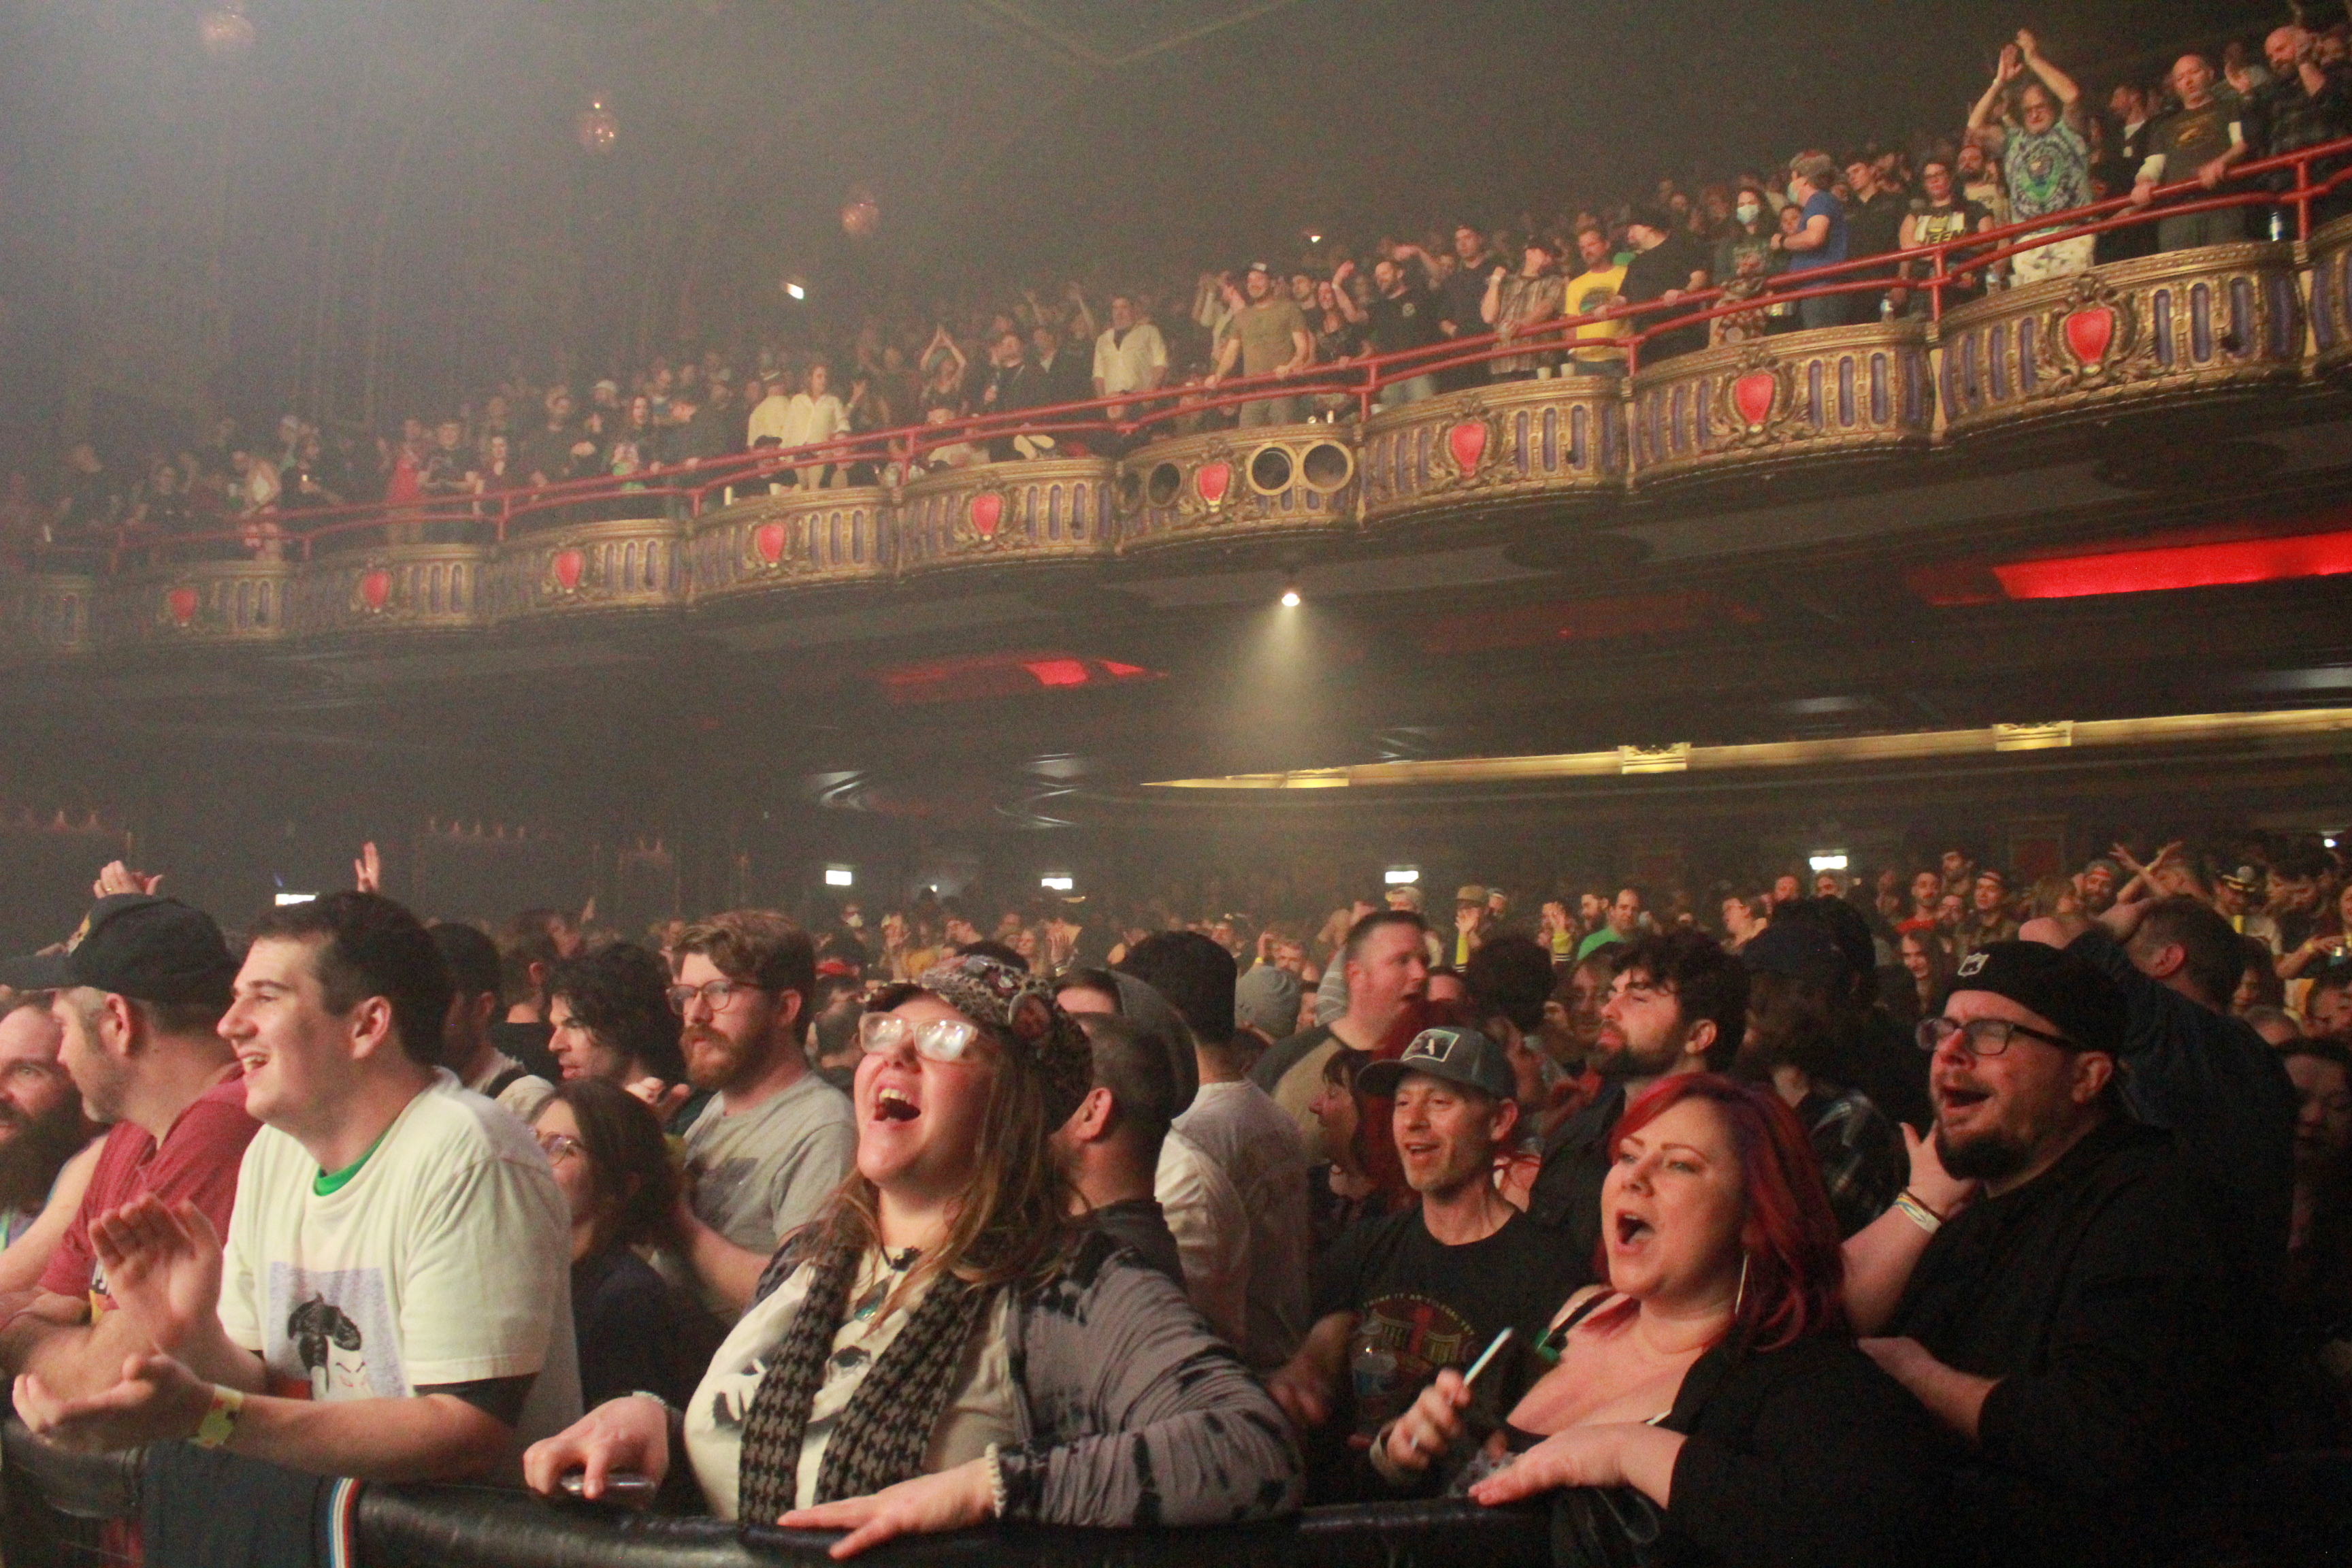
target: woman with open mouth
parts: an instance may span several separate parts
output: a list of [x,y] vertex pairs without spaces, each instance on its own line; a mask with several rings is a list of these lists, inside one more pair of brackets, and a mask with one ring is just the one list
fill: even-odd
[[1451,1485],[1488,1505],[1554,1493],[1556,1542],[1573,1539],[1580,1563],[1643,1563],[1893,1564],[1912,1559],[1930,1508],[1934,1435],[1922,1409],[1857,1348],[1843,1310],[1839,1233],[1808,1138],[1788,1108],[1769,1092],[1710,1074],[1667,1077],[1632,1103],[1611,1136],[1616,1157],[1602,1188],[1602,1261],[1609,1281],[1572,1296],[1533,1352],[1554,1363],[1482,1443],[1471,1426],[1472,1394],[1449,1369],[1373,1441],[1375,1465],[1400,1487]]
[[1300,1489],[1298,1457],[1279,1408],[1166,1279],[1105,1237],[1070,1222],[1070,1191],[1046,1144],[1091,1087],[1091,1047],[1042,982],[1013,967],[971,954],[884,992],[862,1019],[854,1105],[859,1136],[856,1167],[818,1220],[786,1239],[684,1414],[646,1394],[610,1401],[525,1455],[526,1479],[545,1494],[579,1470],[582,1496],[601,1497],[616,1472],[664,1479],[679,1445],[710,1512],[796,1529],[846,1531],[830,1549],[840,1559],[900,1533],[950,1530],[998,1519],[1104,1527],[1222,1523],[1295,1509]]

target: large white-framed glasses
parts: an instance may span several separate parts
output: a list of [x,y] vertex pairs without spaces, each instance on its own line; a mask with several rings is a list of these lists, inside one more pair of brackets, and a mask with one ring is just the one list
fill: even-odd
[[961,1019],[910,1020],[887,1013],[868,1013],[860,1018],[859,1043],[863,1051],[869,1054],[892,1053],[910,1044],[918,1056],[935,1062],[952,1063],[964,1059],[981,1032],[975,1025]]

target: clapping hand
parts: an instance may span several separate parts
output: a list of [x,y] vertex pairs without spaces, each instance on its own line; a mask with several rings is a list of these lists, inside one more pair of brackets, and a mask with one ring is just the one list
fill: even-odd
[[118,858],[103,868],[93,883],[92,891],[95,898],[131,894],[153,895],[163,878],[163,873],[146,874],[131,868]]
[[160,1352],[175,1352],[217,1310],[222,1279],[223,1248],[209,1218],[190,1200],[169,1206],[150,1193],[90,1220],[89,1241],[117,1308]]
[[194,1437],[212,1404],[212,1387],[170,1355],[146,1354],[126,1358],[121,1382],[99,1394],[74,1399],[58,1398],[36,1373],[20,1374],[14,1386],[15,1409],[31,1430],[58,1447],[84,1452],[112,1452],[153,1442]]

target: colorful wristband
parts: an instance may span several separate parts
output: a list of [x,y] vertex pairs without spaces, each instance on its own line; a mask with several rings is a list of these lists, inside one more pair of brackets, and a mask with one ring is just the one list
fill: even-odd
[[1906,1189],[1896,1199],[1894,1206],[1903,1213],[1924,1232],[1931,1236],[1940,1229],[1945,1221]]
[[245,1395],[236,1388],[216,1384],[212,1387],[210,1405],[192,1440],[197,1447],[217,1449],[228,1443],[236,1431],[245,1405]]

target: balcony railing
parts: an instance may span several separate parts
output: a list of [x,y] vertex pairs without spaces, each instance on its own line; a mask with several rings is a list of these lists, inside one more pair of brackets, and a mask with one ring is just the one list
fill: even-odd
[[[819,447],[748,454],[632,475],[412,502],[265,513],[194,535],[142,535],[35,554],[0,596],[6,649],[21,659],[147,646],[277,642],[383,632],[451,632],[515,621],[670,610],[1029,563],[1096,563],[1180,551],[1352,538],[1370,529],[1453,527],[1538,509],[1548,517],[1755,472],[1909,456],[2135,408],[2203,409],[2221,393],[2253,398],[2352,367],[2352,217],[2310,233],[2312,205],[2352,180],[2347,141],[2242,166],[2228,189],[2169,186],[2145,210],[2123,198],[1925,247],[1774,279],[1759,295],[1712,289],[1555,321],[1507,340],[1488,333],[1279,377],[1246,378],[853,436]],[[2137,258],[1946,307],[1964,279],[2040,247],[2211,209],[2293,216],[2298,241],[2254,241]],[[1899,260],[1927,316],[1778,335],[1659,358],[1666,335],[1809,298],[1880,296]],[[1499,382],[1401,404],[1429,375],[1535,356],[1576,371],[1602,355],[1631,372]],[[1327,417],[1290,426],[1197,430],[1202,416],[1273,395],[1297,398]],[[1039,458],[982,463],[1023,437]],[[884,481],[849,489],[822,488],[850,473]],[[1615,323],[1621,337],[1580,339],[1594,323]]]

